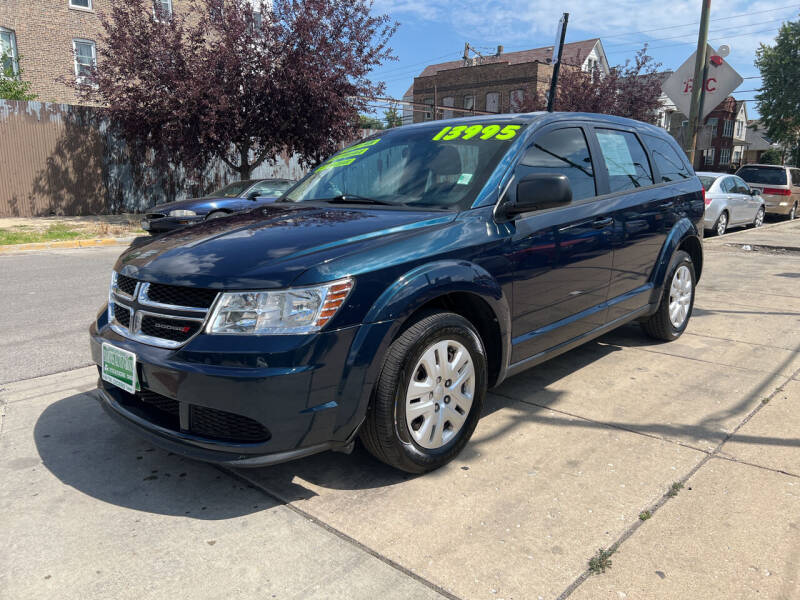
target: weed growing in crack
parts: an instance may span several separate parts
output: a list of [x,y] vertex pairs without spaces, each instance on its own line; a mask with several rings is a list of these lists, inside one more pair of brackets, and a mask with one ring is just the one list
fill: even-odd
[[639,518],[641,521],[645,521],[651,518],[652,515],[650,511],[646,510],[644,511],[643,511],[639,514]]
[[596,554],[589,561],[589,569],[593,574],[597,575],[605,573],[606,569],[611,567],[612,563],[610,559],[613,553],[613,549],[605,550],[601,547]]
[[667,494],[669,497],[673,497],[677,496],[678,492],[684,487],[683,483],[679,482],[674,482],[671,486]]

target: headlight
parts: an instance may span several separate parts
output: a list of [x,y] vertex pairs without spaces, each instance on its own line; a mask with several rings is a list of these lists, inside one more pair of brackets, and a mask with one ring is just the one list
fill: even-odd
[[169,216],[174,217],[179,217],[196,216],[196,212],[191,210],[173,210],[169,212]]
[[317,286],[274,291],[256,291],[223,293],[217,303],[207,328],[208,334],[247,334],[252,335],[275,334],[304,334],[318,331],[331,320],[344,303],[353,286],[353,280],[348,278]]

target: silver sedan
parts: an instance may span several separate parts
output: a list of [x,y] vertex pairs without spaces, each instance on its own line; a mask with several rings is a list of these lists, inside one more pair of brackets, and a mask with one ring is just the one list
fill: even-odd
[[698,172],[697,174],[705,190],[705,205],[704,228],[719,235],[723,235],[729,227],[738,226],[750,226],[759,227],[763,224],[765,211],[765,203],[758,191],[750,188],[746,182],[737,176],[710,172]]

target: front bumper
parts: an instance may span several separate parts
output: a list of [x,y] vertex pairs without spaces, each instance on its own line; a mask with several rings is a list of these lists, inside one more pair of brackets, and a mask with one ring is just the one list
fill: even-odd
[[140,225],[146,231],[153,233],[158,233],[170,231],[187,226],[196,224],[205,221],[205,215],[196,215],[198,216],[180,217],[165,217],[153,219],[142,218]]
[[[135,430],[153,443],[170,451],[203,461],[239,466],[262,466],[290,460],[325,450],[348,447],[363,420],[374,376],[375,357],[391,322],[357,326],[308,336],[198,336],[177,350],[154,347],[122,337],[107,326],[102,312],[90,330],[92,360],[99,365],[102,361],[102,343],[109,343],[137,354],[137,376],[143,391],[134,396],[100,379],[94,395],[104,409],[119,423]],[[261,439],[238,439],[227,430],[225,435],[217,435],[206,426],[199,434],[194,425],[194,415],[199,411],[262,427],[268,433]],[[174,408],[168,414],[152,405],[152,397]]]

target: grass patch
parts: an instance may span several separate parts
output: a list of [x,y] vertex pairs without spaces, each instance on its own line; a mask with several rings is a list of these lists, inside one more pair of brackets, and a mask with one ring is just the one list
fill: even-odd
[[685,486],[682,483],[678,482],[674,482],[671,486],[667,494],[669,497],[673,497],[677,496],[678,492]]
[[591,572],[596,575],[605,573],[606,569],[610,568],[612,564],[610,558],[613,553],[613,549],[605,550],[601,547],[596,554],[590,559],[588,565]]
[[56,224],[50,226],[46,231],[17,231],[6,229],[0,229],[0,245],[10,245],[30,243],[69,240],[86,237],[86,233],[75,230],[63,224]]
[[639,519],[642,521],[645,521],[651,518],[652,515],[650,511],[644,510],[646,511],[642,511],[639,515]]

